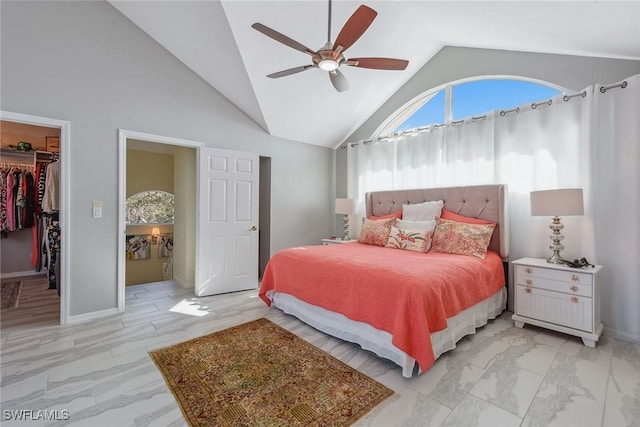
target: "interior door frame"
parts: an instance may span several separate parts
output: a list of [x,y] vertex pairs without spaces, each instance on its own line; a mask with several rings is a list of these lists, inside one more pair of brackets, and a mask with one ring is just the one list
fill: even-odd
[[[148,142],[179,146],[196,149],[198,160],[200,155],[200,148],[206,145],[200,142],[180,139],[127,130],[123,129],[119,129],[119,143],[118,164],[119,172],[118,195],[118,222],[117,287],[117,311],[122,313],[125,309],[125,265],[126,260],[125,249],[126,219],[125,213],[126,191],[126,157],[127,139],[134,139]],[[196,218],[196,240],[198,235],[198,218]],[[196,258],[196,272],[198,267]],[[197,208],[196,215],[199,215]],[[199,186],[199,182],[195,185]]]
[[70,225],[72,213],[70,201],[70,164],[68,152],[70,154],[70,122],[62,120],[0,110],[0,120],[4,120],[23,124],[56,128],[60,129],[60,208],[59,219],[64,242],[61,246],[60,284],[65,286],[60,286],[60,324],[65,325],[69,323],[69,311],[71,288],[69,282],[70,262],[70,258],[72,243],[71,237],[72,229]]

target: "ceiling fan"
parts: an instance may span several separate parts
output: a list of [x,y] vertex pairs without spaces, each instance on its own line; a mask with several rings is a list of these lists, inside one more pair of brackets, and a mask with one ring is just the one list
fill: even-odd
[[251,27],[275,40],[292,48],[312,56],[312,64],[300,66],[266,75],[270,78],[278,78],[305,71],[311,68],[319,68],[329,73],[330,81],[338,92],[349,90],[349,84],[346,78],[338,68],[343,65],[362,68],[385,70],[404,70],[408,64],[407,60],[373,57],[345,59],[344,52],[361,37],[376,17],[377,12],[364,5],[359,6],[343,26],[334,43],[331,42],[331,0],[329,0],[328,15],[328,34],[326,44],[317,51],[313,50],[290,38],[260,23],[254,23]]

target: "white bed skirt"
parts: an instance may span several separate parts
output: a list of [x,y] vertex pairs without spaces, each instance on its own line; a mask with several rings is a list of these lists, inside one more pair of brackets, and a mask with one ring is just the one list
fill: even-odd
[[[272,301],[275,306],[286,313],[294,316],[318,330],[347,341],[359,344],[362,348],[373,352],[379,356],[391,360],[402,368],[403,376],[409,378],[413,375],[415,360],[392,344],[392,336],[388,332],[377,329],[366,323],[351,320],[343,315],[304,302],[288,294],[270,291],[266,294]],[[494,319],[505,310],[507,297],[506,288],[502,287],[499,291],[490,297],[448,319],[448,325],[447,329],[430,334],[434,354],[436,359],[445,352],[454,349],[458,340],[467,335],[475,333],[476,329],[486,324],[489,319]]]

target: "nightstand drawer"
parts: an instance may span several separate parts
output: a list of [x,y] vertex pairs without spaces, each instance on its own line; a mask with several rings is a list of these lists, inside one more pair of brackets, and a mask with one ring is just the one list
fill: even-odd
[[539,320],[588,332],[593,333],[593,316],[592,299],[579,296],[573,296],[545,290],[525,287],[521,286],[516,286],[516,314],[521,316]]
[[516,272],[518,276],[530,276],[554,280],[571,282],[577,284],[592,284],[592,274],[584,273],[577,271],[556,270],[549,268],[521,265],[517,265]]
[[593,297],[593,289],[590,279],[588,283],[585,279],[581,282],[575,282],[555,280],[544,278],[517,274],[516,279],[516,284],[522,286],[553,291],[573,295],[577,295],[587,297]]

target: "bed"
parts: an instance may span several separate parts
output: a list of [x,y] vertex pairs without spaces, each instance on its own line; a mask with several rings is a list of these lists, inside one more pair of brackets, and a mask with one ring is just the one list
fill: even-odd
[[382,217],[402,211],[404,205],[416,205],[431,201],[442,200],[444,209],[463,216],[495,223],[485,258],[463,255],[454,255],[430,251],[426,253],[400,250],[356,242],[342,245],[305,246],[280,250],[269,260],[258,295],[269,305],[274,306],[319,330],[355,344],[401,366],[403,376],[408,377],[427,371],[441,354],[456,347],[456,342],[499,315],[506,307],[504,263],[508,258],[508,230],[506,202],[506,187],[502,185],[473,186],[372,192],[365,195],[366,216]]

